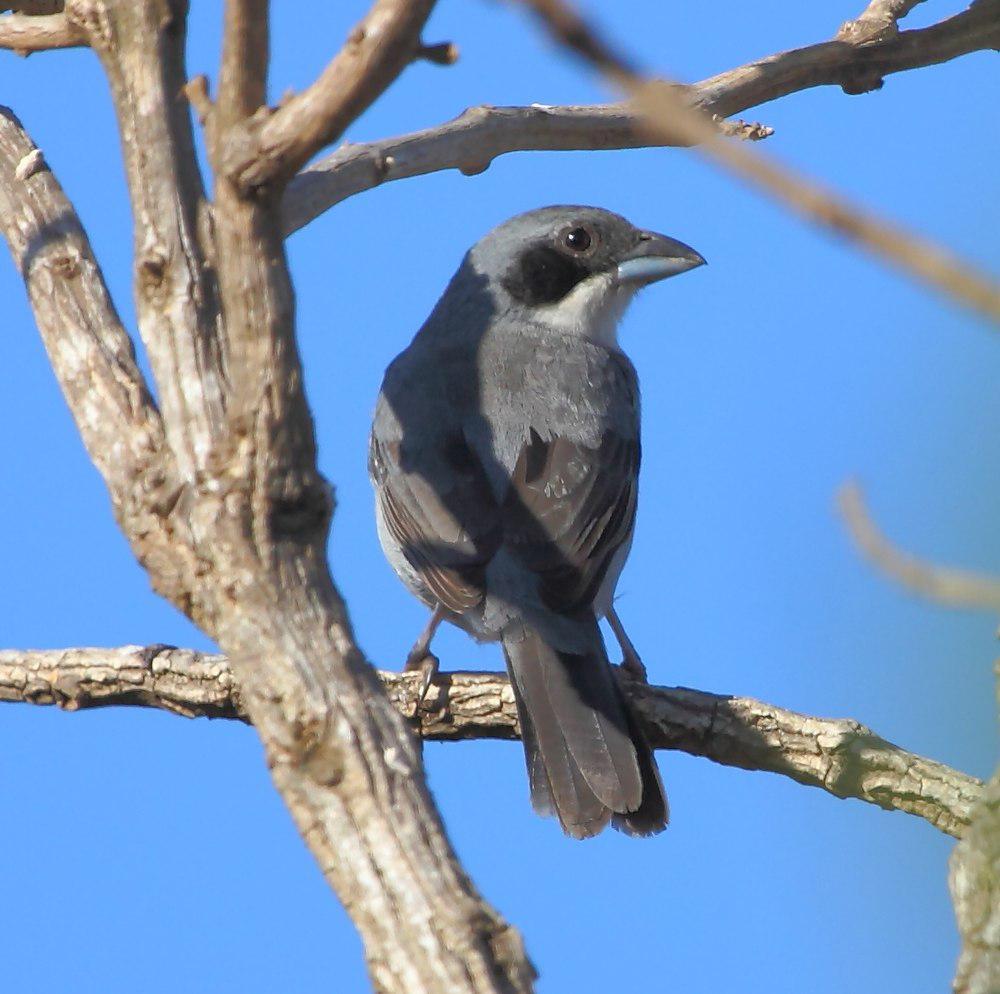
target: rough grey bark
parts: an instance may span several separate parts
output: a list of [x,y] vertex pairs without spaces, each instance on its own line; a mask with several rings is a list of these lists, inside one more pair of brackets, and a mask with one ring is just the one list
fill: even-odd
[[[178,0],[72,0],[64,12],[104,64],[118,118],[135,224],[134,285],[139,323],[162,401],[159,415],[150,411],[147,391],[133,390],[142,417],[162,431],[154,461],[156,488],[128,474],[115,508],[139,504],[154,521],[132,527],[132,517],[118,514],[157,589],[185,611],[228,652],[246,705],[265,747],[273,779],[318,861],[362,933],[372,981],[379,990],[398,992],[505,992],[530,990],[533,973],[518,935],[481,899],[454,856],[426,787],[418,744],[355,645],[346,610],[330,578],[324,553],[331,508],[329,489],[316,470],[314,438],[294,342],[294,303],[277,222],[281,184],[246,198],[220,167],[227,141],[245,122],[260,94],[259,77],[267,58],[265,5],[229,3],[221,90],[209,140],[216,176],[211,216],[194,154],[189,112],[179,96],[187,78],[183,60],[186,5]],[[45,176],[19,168],[35,151],[11,114],[1,119],[6,155],[0,180],[11,203],[30,202],[34,213],[25,222],[5,212],[1,222],[27,279],[47,292],[31,295],[39,324],[59,337],[59,349],[90,349],[81,387],[75,390],[64,363],[55,366],[90,452],[105,471],[114,497],[119,480],[102,453],[115,424],[108,402],[93,403],[86,382],[115,379],[127,348],[119,341],[113,354],[87,344],[122,331],[99,306],[106,296],[94,266],[59,265],[64,205]],[[74,227],[69,236],[83,259],[86,242]],[[91,302],[81,315],[71,310],[81,293]],[[25,248],[24,228],[37,237]],[[389,81],[383,71],[372,93]]]
[[[980,780],[892,745],[855,720],[814,718],[755,700],[687,689],[648,686],[621,676],[622,684],[653,748],[678,750],[738,768],[776,773],[843,798],[852,798],[919,816],[950,835],[962,836],[983,793]],[[67,710],[119,705],[147,705],[190,717],[199,716],[248,720],[239,688],[226,658],[165,646],[35,651],[0,650],[0,701],[55,705]],[[420,674],[378,673],[390,701],[425,739],[448,740],[519,737],[516,709],[506,674],[485,672],[451,672],[438,675],[421,706],[416,707]]]
[[959,928],[962,938],[962,947],[953,987],[956,994],[996,994],[1000,989],[1000,771],[987,784],[981,799],[971,812],[971,823],[950,859],[950,884]]

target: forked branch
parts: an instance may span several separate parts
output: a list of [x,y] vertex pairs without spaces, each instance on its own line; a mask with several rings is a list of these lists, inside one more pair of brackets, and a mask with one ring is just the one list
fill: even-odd
[[245,193],[272,183],[287,181],[312,155],[331,142],[379,96],[420,52],[420,33],[434,5],[434,0],[377,0],[363,21],[353,30],[342,49],[310,87],[286,101],[272,113],[264,112],[230,137],[222,172]]

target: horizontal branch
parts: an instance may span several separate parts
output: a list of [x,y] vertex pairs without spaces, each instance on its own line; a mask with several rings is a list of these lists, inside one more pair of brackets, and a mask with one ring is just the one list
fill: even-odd
[[86,46],[87,42],[83,31],[70,20],[66,13],[60,12],[39,16],[30,16],[21,12],[0,17],[0,49],[7,49],[24,56],[39,51]]
[[[500,155],[518,151],[603,150],[690,144],[685,140],[654,135],[644,125],[644,117],[624,104],[585,106],[476,107],[455,120],[411,134],[369,143],[345,145],[297,175],[286,192],[283,205],[286,233],[297,230],[342,200],[386,182],[456,168],[469,175],[484,171]],[[831,41],[779,53],[730,70],[686,88],[692,103],[707,114],[725,118],[804,89],[836,84],[852,95],[879,87],[885,75],[945,62],[972,52],[1000,47],[1000,19],[997,0],[980,0],[964,12],[933,26],[861,46]],[[743,137],[762,137],[759,126]]]
[[[723,765],[781,774],[803,784],[818,787],[838,797],[860,799],[883,808],[917,815],[949,835],[961,836],[983,788],[979,780],[899,748],[854,720],[814,718],[747,698],[712,694],[688,689],[645,686],[623,677],[623,685],[653,746],[705,757]],[[0,701],[56,705],[68,711],[114,705],[138,705],[164,709],[180,715],[246,719],[227,659],[166,646],[36,651],[0,650]],[[439,674],[416,717],[418,675],[381,672],[380,676],[394,705],[407,717],[419,722],[420,733],[429,740],[514,739],[519,736],[515,704],[505,674],[461,672]]]
[[[644,130],[638,117],[623,104],[551,107],[538,104],[526,107],[474,106],[450,122],[410,134],[367,143],[347,143],[300,174],[290,183],[282,204],[284,233],[292,234],[341,201],[386,182],[454,168],[469,176],[484,172],[498,155],[519,151],[602,150],[647,147],[651,142],[648,130]],[[774,132],[760,123],[720,122],[724,133],[750,140],[764,139]]]

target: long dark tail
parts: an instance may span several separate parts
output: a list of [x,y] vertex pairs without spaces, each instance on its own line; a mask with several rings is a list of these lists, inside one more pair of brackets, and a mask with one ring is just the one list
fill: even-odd
[[566,653],[550,647],[537,632],[523,625],[512,626],[503,636],[504,651],[518,710],[533,805],[538,813],[557,816],[564,831],[575,839],[597,835],[609,822],[628,835],[652,835],[664,829],[668,820],[668,807],[659,774],[650,749],[625,703],[611,668],[595,618],[579,622],[593,630],[586,633],[591,647],[585,654]]

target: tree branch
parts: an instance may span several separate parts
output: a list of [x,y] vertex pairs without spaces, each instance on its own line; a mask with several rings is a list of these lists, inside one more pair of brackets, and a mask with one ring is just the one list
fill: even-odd
[[[698,145],[702,152],[740,177],[749,180],[810,221],[837,232],[954,299],[1000,323],[1000,285],[968,263],[933,244],[861,210],[828,190],[736,143],[720,138],[713,121],[687,99],[676,85],[640,76],[591,29],[567,0],[522,0],[537,16],[553,39],[600,70],[612,83],[629,94],[636,109],[644,115],[648,127],[663,140]],[[1000,0],[975,0],[963,16],[976,22],[986,33],[1000,38]],[[866,80],[862,88],[871,89],[874,84]]]
[[271,113],[247,122],[247,128],[231,135],[222,171],[244,194],[259,187],[286,180],[320,149],[331,142],[385,90],[420,52],[420,33],[434,5],[434,0],[377,0],[365,18],[352,32],[343,48],[312,85]]
[[[894,746],[854,720],[813,718],[747,698],[718,695],[688,689],[645,686],[622,676],[622,683],[654,748],[678,750],[738,768],[776,773],[843,798],[856,798],[878,806],[917,815],[949,835],[961,836],[983,791],[979,780]],[[226,658],[165,646],[37,651],[0,651],[0,701],[55,705],[70,711],[114,705],[143,705],[183,715],[248,720]],[[419,675],[381,671],[379,675],[397,711],[416,723],[422,737],[439,740],[484,739],[516,739],[519,735],[515,705],[507,677],[501,673],[459,672],[439,674],[416,715]]]
[[65,13],[61,12],[42,16],[30,16],[26,14],[16,13],[0,17],[0,49],[9,49],[22,56],[41,51],[86,46],[85,36],[69,19]]
[[836,39],[855,44],[866,44],[898,35],[898,20],[904,17],[923,0],[872,0],[858,18],[845,22],[838,31]]
[[[962,941],[962,947],[953,984],[953,994],[995,994],[1000,988],[1000,768],[983,789],[981,798],[972,809],[970,824],[949,859],[949,884],[955,908],[957,922]],[[997,680],[997,702],[1000,706],[1000,659],[994,664]]]
[[[297,175],[290,183],[282,203],[283,228],[287,236],[344,199],[387,182],[454,168],[470,176],[485,171],[497,156],[516,151],[605,149],[647,147],[651,141],[638,116],[624,105],[557,107],[535,105],[528,107],[472,107],[452,121],[412,134],[361,144],[348,143]],[[725,121],[719,124],[727,133],[750,140],[761,140],[774,132],[761,124]]]
[[1000,579],[981,574],[939,566],[926,562],[895,547],[880,531],[866,509],[863,494],[856,482],[842,486],[837,498],[839,509],[854,541],[867,558],[880,569],[898,582],[927,598],[956,607],[987,609],[1000,612]]
[[[650,133],[642,115],[625,103],[589,106],[473,107],[455,120],[411,134],[364,144],[347,144],[303,171],[288,185],[283,204],[284,226],[287,234],[299,229],[341,200],[387,182],[455,167],[470,176],[485,170],[498,155],[520,151],[600,150],[689,144],[677,136]],[[933,26],[860,47],[835,40],[776,54],[711,77],[687,89],[693,103],[707,114],[724,118],[796,92],[822,85],[839,85],[852,94],[878,88],[885,75],[941,63],[969,53],[1000,46],[1000,19],[978,6]],[[771,130],[752,125],[740,137],[764,137]]]
[[[164,562],[183,558],[171,525],[161,511],[170,500],[170,457],[160,416],[136,362],[132,340],[121,323],[85,233],[72,206],[38,149],[10,110],[0,107],[0,226],[25,284],[39,330],[60,386],[88,452],[107,484],[116,515],[140,560],[159,578],[183,572],[175,565],[170,575],[162,570]],[[176,595],[164,578],[160,592]]]
[[189,109],[179,95],[185,82],[186,3],[182,0],[68,0],[66,11],[99,56],[109,82],[116,113],[133,216],[133,274],[138,325],[156,381],[167,436],[177,467],[180,485],[189,487],[206,471],[223,418],[223,348],[217,316],[213,270],[206,233],[208,223],[204,190],[195,152]]

